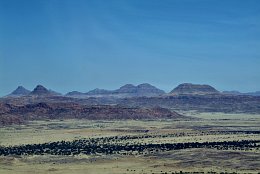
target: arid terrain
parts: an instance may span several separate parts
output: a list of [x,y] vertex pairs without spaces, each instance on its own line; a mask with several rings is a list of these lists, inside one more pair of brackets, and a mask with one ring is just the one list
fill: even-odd
[[260,0],[42,0],[0,0],[0,174],[260,174]]
[[[207,85],[197,85],[185,84],[179,86],[167,95],[159,90],[149,90],[143,93],[150,96],[135,96],[122,97],[118,90],[111,92],[98,91],[99,96],[78,96],[63,96],[56,92],[48,90],[42,86],[37,86],[32,92],[25,90],[20,87],[10,96],[5,97],[0,100],[0,173],[6,174],[13,173],[64,173],[90,173],[97,174],[102,173],[119,174],[192,173],[260,173],[260,132],[259,97],[255,96],[224,94]],[[139,86],[135,87],[127,85],[127,90],[124,86],[123,93],[134,93],[140,95]],[[144,91],[142,84],[140,91]]]
[[[250,115],[236,114],[230,115],[222,113],[207,113],[201,114],[191,113],[195,116],[202,119],[194,121],[178,121],[170,119],[158,120],[139,120],[97,121],[71,119],[67,120],[57,120],[31,121],[24,125],[14,125],[0,128],[0,151],[1,155],[0,160],[0,173],[87,173],[120,173],[160,173],[185,172],[215,172],[258,173],[260,169],[260,153],[259,149],[260,141],[260,115]],[[7,150],[9,154],[3,155],[3,148],[13,147],[25,150],[28,145],[35,146],[31,150],[21,154],[13,149],[13,152]],[[52,154],[51,147],[46,147],[41,151],[40,145],[47,145],[52,143],[56,144]],[[83,146],[76,150],[66,146],[74,142],[73,147]],[[181,147],[167,148],[166,144],[171,145],[181,144]],[[87,152],[84,145],[93,150]],[[188,143],[201,143],[196,146]],[[199,146],[206,142],[210,144]],[[151,148],[149,145],[158,145]],[[125,149],[127,146],[133,149]],[[236,142],[234,145],[230,142]]]

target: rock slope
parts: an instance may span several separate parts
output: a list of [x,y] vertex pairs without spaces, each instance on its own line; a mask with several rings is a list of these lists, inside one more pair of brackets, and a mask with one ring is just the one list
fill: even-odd
[[[89,119],[93,120],[114,119],[160,119],[164,118],[177,119],[185,119],[189,118],[170,110],[158,107],[152,108],[128,107],[121,106],[115,105],[98,105],[88,106],[75,103],[34,103],[32,104],[21,105],[3,104],[0,105],[0,124],[11,124],[13,118],[15,123],[28,120],[51,119]],[[8,117],[12,119],[6,123],[4,119]],[[14,120],[19,119],[20,120]]]
[[28,90],[22,86],[18,86],[17,89],[16,89],[10,94],[7,96],[14,96],[12,97],[18,96],[22,96],[27,95],[32,91]]
[[171,91],[170,94],[178,94],[176,95],[181,94],[217,94],[220,92],[216,90],[216,89],[209,85],[204,85],[188,83],[184,83],[179,85]]

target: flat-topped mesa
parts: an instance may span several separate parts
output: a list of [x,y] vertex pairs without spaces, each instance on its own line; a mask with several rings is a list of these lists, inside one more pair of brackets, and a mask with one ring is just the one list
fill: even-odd
[[11,94],[8,95],[11,96],[21,96],[28,95],[31,91],[28,90],[22,86],[18,86]]
[[33,95],[52,95],[52,93],[47,89],[43,86],[41,85],[37,85],[34,89],[30,94]]
[[188,83],[184,83],[179,85],[171,91],[170,94],[178,94],[176,95],[183,94],[203,94],[201,95],[206,94],[219,94],[220,92],[213,87],[209,85],[194,84]]

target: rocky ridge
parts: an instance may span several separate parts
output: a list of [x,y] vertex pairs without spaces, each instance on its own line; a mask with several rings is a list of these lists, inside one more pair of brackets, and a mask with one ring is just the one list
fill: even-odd
[[127,84],[123,86],[118,89],[114,90],[109,90],[101,89],[97,88],[88,92],[84,93],[79,92],[77,91],[73,91],[66,94],[66,96],[75,97],[115,97],[119,98],[130,97],[138,97],[145,96],[149,97],[153,96],[157,96],[165,94],[165,92],[147,83],[144,83],[136,86],[131,84]]
[[[12,124],[12,119],[16,124],[27,120],[55,119],[81,119],[100,120],[123,119],[160,119],[164,118],[173,119],[188,119],[190,118],[164,108],[157,107],[151,108],[130,107],[115,105],[85,105],[74,103],[42,103],[37,103],[22,105],[4,104],[0,104],[0,125]],[[10,118],[10,121],[6,122],[5,118]]]

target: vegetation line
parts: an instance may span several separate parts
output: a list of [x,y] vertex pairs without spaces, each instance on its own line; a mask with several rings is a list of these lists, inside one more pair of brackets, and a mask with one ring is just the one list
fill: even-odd
[[212,148],[220,150],[226,150],[230,149],[237,150],[248,150],[252,148],[259,148],[260,140],[250,140],[234,141],[212,142],[205,142],[201,143],[197,142],[181,143],[175,143],[153,144],[123,144],[125,145],[120,144],[120,141],[125,140],[126,137],[116,137],[107,137],[86,139],[82,139],[71,141],[60,141],[41,144],[32,144],[17,146],[4,147],[0,147],[0,156],[17,155],[43,155],[47,154],[56,155],[75,155],[84,154],[88,155],[95,154],[107,154],[105,155],[114,154],[121,154],[125,155],[140,154],[150,154],[155,153],[161,151],[166,151],[183,149],[194,148]]

